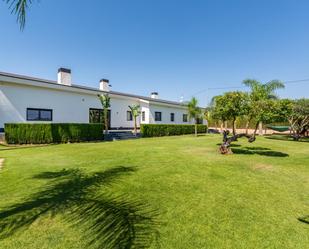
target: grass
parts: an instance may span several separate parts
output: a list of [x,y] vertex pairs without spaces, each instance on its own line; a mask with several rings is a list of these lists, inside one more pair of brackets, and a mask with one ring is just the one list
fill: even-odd
[[217,135],[207,135],[196,138],[189,136],[154,138],[116,142],[67,144],[38,147],[0,147],[0,158],[5,158],[4,166],[0,173],[0,247],[13,249],[26,248],[36,249],[129,248],[224,248],[309,248],[309,148],[307,143],[260,138],[251,145],[245,140],[239,140],[233,147],[234,154],[225,156],[219,154],[217,145],[222,138]]

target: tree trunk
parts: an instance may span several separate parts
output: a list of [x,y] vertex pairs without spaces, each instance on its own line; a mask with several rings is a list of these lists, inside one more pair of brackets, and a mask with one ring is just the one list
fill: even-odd
[[223,122],[222,120],[220,127],[221,133],[223,133]]
[[106,109],[104,109],[104,114],[105,128],[105,134],[108,134],[108,110]]
[[137,128],[136,117],[134,117],[134,131],[135,137],[137,134]]
[[248,135],[249,123],[250,123],[249,119],[246,123],[245,132],[246,135]]
[[224,124],[225,129],[227,129],[227,121],[225,121]]
[[197,123],[195,123],[195,135],[197,138]]
[[251,143],[255,141],[255,136],[254,134],[251,136],[244,133],[235,135],[231,137],[228,137],[229,133],[228,129],[223,132],[223,143],[220,145],[219,150],[221,154],[231,154],[233,153],[230,147],[230,146],[233,141],[237,141],[237,139],[242,137],[246,137],[248,138],[248,142]]
[[233,130],[233,134],[235,137],[236,133],[236,125],[235,121],[236,123],[236,118],[233,118],[233,125],[232,123],[233,127],[232,126]]
[[259,135],[263,136],[263,124],[261,120],[259,123]]

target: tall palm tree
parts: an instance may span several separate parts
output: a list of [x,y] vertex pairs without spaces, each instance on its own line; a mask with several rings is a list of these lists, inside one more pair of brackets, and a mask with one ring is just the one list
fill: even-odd
[[103,109],[104,121],[104,126],[105,134],[108,134],[108,111],[111,105],[110,104],[110,98],[108,94],[106,93],[104,94],[98,95],[100,101]]
[[187,105],[188,109],[188,114],[190,119],[194,119],[195,123],[195,136],[197,136],[197,122],[199,118],[200,118],[202,113],[201,108],[198,107],[198,100],[194,97],[192,97],[192,98]]
[[23,30],[25,26],[26,18],[26,12],[30,4],[32,4],[33,0],[2,0],[5,1],[8,5],[9,3],[9,7],[11,10],[12,14],[14,14],[17,16],[17,20],[20,26],[20,29]]
[[132,114],[134,121],[134,133],[136,136],[137,132],[137,118],[140,114],[141,113],[140,109],[140,105],[131,105],[133,106],[128,106]]
[[[248,113],[248,119],[246,127],[246,132],[247,134],[249,124],[252,119],[257,116],[257,112],[261,111],[261,110],[257,107],[262,105],[260,104],[269,100],[278,98],[275,93],[275,90],[284,88],[285,86],[282,81],[277,80],[273,80],[269,82],[264,84],[256,80],[252,79],[247,79],[243,81],[244,85],[250,88],[251,91],[250,94],[251,107]],[[261,127],[261,123],[259,119],[255,126],[254,135],[255,137],[255,135],[259,125],[259,123]]]

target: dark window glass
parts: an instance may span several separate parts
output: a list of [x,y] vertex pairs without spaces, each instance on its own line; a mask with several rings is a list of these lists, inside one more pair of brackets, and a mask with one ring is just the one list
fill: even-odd
[[104,118],[103,109],[95,109],[91,108],[90,110],[89,108],[89,123],[102,123],[104,122]]
[[145,121],[145,111],[143,111],[142,114],[142,121]]
[[197,118],[196,121],[197,124],[203,124],[203,119],[201,118]]
[[27,112],[27,120],[39,120],[39,110],[32,109],[28,109]]
[[[104,124],[105,122],[104,117],[104,113],[103,109],[99,109],[91,108],[89,110],[89,123],[97,123]],[[111,110],[107,110],[107,121],[108,129],[112,128],[111,127]]]
[[162,119],[162,113],[160,112],[155,112],[155,121],[161,121]]
[[127,121],[132,121],[133,119],[132,112],[131,111],[127,111]]
[[187,114],[183,114],[183,122],[188,122],[188,115]]
[[52,110],[50,109],[41,109],[31,108],[27,108],[27,120],[30,121],[52,121]]
[[170,117],[171,122],[174,122],[174,119],[175,115],[176,114],[172,113],[171,112]]
[[49,110],[41,110],[40,113],[40,119],[43,120],[48,120],[46,121],[52,120],[52,112]]

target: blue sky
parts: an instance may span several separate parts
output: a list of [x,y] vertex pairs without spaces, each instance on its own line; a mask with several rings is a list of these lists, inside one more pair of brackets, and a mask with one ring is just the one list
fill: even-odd
[[[230,89],[214,90],[210,88],[232,87],[241,85],[241,81],[246,78],[253,78],[263,81],[278,79],[285,81],[309,78],[309,1],[261,0],[257,1],[241,0],[212,1],[200,0],[91,0],[41,0],[34,3],[29,11],[25,30],[21,32],[16,22],[16,17],[11,15],[6,4],[0,0],[0,71],[11,72],[55,80],[58,67],[72,68],[73,83],[97,87],[101,78],[108,78],[113,86],[112,90],[147,95],[152,91],[158,91],[161,98],[179,101],[181,94],[187,99],[196,93],[201,105],[205,105],[212,97]],[[278,92],[281,97],[309,97],[309,81],[287,85],[286,89]]]

